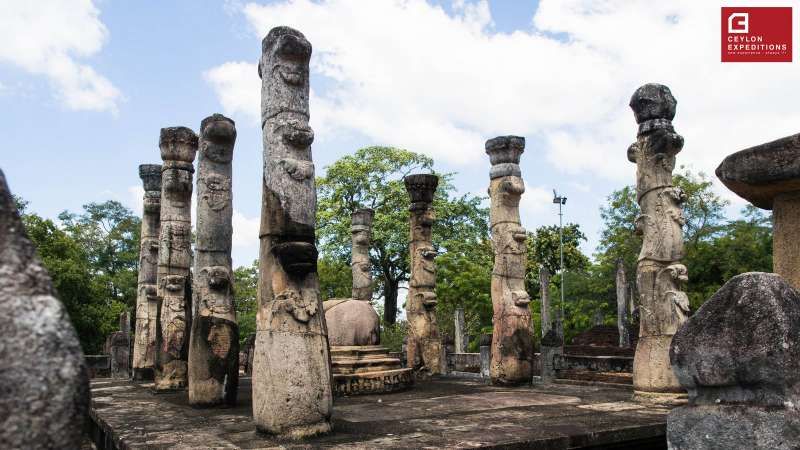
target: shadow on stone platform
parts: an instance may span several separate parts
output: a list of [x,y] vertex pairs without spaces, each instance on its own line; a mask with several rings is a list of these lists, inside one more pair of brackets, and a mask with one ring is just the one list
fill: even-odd
[[185,392],[155,395],[146,386],[120,380],[96,379],[92,381],[92,404],[90,433],[98,449],[183,448],[266,448],[278,446],[285,448],[505,448],[563,449],[578,448],[666,448],[665,429],[667,409],[648,407],[631,402],[631,391],[627,389],[559,384],[512,388],[488,386],[479,381],[439,379],[417,384],[413,390],[392,394],[337,398],[334,409],[334,433],[302,443],[282,442],[255,432],[251,414],[250,378],[242,378],[240,385],[239,404],[233,408],[197,409],[188,406]]

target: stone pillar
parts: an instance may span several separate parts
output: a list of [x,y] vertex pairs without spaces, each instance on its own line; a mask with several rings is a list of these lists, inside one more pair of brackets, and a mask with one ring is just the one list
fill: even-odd
[[491,356],[491,335],[485,335],[481,334],[479,344],[480,360],[480,373],[482,378],[488,379],[490,378]]
[[257,430],[275,435],[300,438],[330,431],[332,407],[331,374],[327,333],[320,296],[315,241],[316,195],[311,146],[315,134],[309,126],[309,64],[311,45],[299,31],[286,27],[275,27],[263,40],[259,71],[262,81],[262,119],[264,162],[264,178],[261,215],[258,295],[259,299],[253,373],[253,414]]
[[0,349],[0,420],[0,449],[77,449],[82,447],[84,424],[89,412],[90,403],[89,382],[81,347],[64,305],[57,298],[50,277],[36,255],[36,249],[27,236],[3,172],[0,170],[0,275],[0,315],[3,319]]
[[370,258],[369,253],[371,240],[372,226],[374,211],[370,209],[358,209],[352,214],[351,221],[352,246],[351,255],[352,285],[352,299],[369,302],[372,300],[373,289]]
[[630,346],[629,337],[627,326],[627,286],[625,270],[621,259],[617,261],[616,282],[617,310],[617,322],[619,337],[619,347],[626,348]]
[[184,127],[161,128],[160,149],[163,162],[162,174],[161,221],[157,269],[158,295],[160,300],[158,344],[154,387],[156,391],[166,391],[185,388],[187,383],[188,334],[191,323],[190,293],[191,289],[190,271],[192,255],[191,242],[191,197],[193,186],[194,161],[198,145],[198,137],[191,129]]
[[773,211],[773,264],[774,272],[782,276],[796,289],[800,289],[800,168],[800,133],[740,151],[726,157],[716,170],[716,175],[731,190],[757,207]]
[[698,310],[673,337],[670,355],[674,370],[681,384],[688,391],[689,405],[671,410],[667,422],[667,439],[670,450],[735,449],[796,449],[799,441],[800,415],[797,408],[800,403],[800,326],[800,294],[778,275],[752,272],[736,276],[730,280],[705,303]]
[[551,327],[543,337],[541,343],[541,381],[544,383],[550,383],[557,377],[558,361],[563,357],[563,338],[556,329]]
[[672,185],[672,177],[676,156],[683,146],[683,138],[674,131],[671,121],[675,114],[676,102],[667,86],[646,83],[633,94],[630,104],[639,127],[636,141],[628,148],[628,159],[637,165],[637,199],[641,212],[635,222],[636,232],[643,235],[643,242],[637,265],[637,288],[640,298],[640,334],[635,355],[633,377],[635,397],[640,400],[651,400],[657,402],[669,402],[685,396],[671,368],[669,358],[669,346],[673,335],[686,320],[689,312],[688,297],[680,286],[688,280],[686,267],[679,262],[684,255],[682,227],[685,222],[681,207],[687,197],[681,189]]
[[550,294],[549,290],[550,276],[549,270],[545,266],[541,266],[539,272],[541,304],[541,318],[542,336],[543,338],[552,327],[550,316]]
[[157,275],[160,223],[161,179],[162,165],[148,164],[139,165],[139,175],[142,180],[145,193],[143,200],[143,210],[140,243],[140,252],[137,296],[135,314],[135,333],[132,364],[134,381],[149,381],[153,379],[154,373],[157,338],[158,306],[157,295]]
[[526,230],[520,225],[519,206],[520,198],[525,189],[519,165],[520,156],[524,151],[525,141],[523,137],[501,136],[487,141],[485,147],[492,166],[490,173],[490,218],[494,255],[494,265],[491,282],[491,295],[493,306],[493,330],[491,376],[493,384],[529,383],[532,377],[533,341],[531,326],[530,298],[525,289],[525,275],[527,263]]
[[130,346],[131,342],[130,337],[130,315],[127,311],[119,314],[119,330],[110,334],[107,338],[104,346],[105,353],[109,355],[110,369],[110,378],[127,379],[130,377]]
[[197,233],[195,264],[193,280],[192,319],[188,357],[189,403],[194,406],[208,406],[220,404],[235,405],[238,391],[238,373],[239,332],[233,298],[233,279],[231,253],[232,239],[232,162],[236,133],[235,125],[232,120],[219,114],[215,114],[202,120],[199,144],[197,187]]
[[329,299],[323,303],[330,346],[361,346],[376,345],[380,343],[380,318],[371,303],[373,289],[371,273],[371,264],[369,255],[374,211],[370,209],[358,209],[351,215],[351,232],[352,236],[351,259],[352,281],[352,298]]
[[435,191],[438,184],[438,176],[430,174],[415,174],[404,177],[404,183],[411,199],[410,214],[410,240],[409,255],[411,270],[408,295],[406,302],[406,312],[408,327],[407,364],[417,372],[423,371],[429,374],[439,374],[444,371],[443,348],[437,325],[435,310],[437,299],[435,292],[436,271],[434,259],[437,253],[432,244],[432,226],[436,217],[432,206]]
[[467,343],[466,328],[464,310],[463,308],[457,308],[454,313],[454,330],[455,336],[454,340],[455,350],[456,353],[466,353]]

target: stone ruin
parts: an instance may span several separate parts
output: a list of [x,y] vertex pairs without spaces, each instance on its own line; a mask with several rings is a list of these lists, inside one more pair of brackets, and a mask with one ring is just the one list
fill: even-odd
[[371,239],[374,212],[370,209],[357,209],[351,217],[352,249],[351,253],[352,285],[352,298],[327,300],[323,303],[331,353],[331,366],[333,374],[333,388],[335,396],[393,392],[407,388],[412,382],[410,368],[403,368],[400,360],[389,355],[388,349],[380,346],[380,319],[371,304],[373,290],[369,252]]
[[191,325],[191,197],[193,186],[194,161],[198,145],[198,137],[191,129],[184,127],[161,128],[159,144],[163,164],[162,169],[161,224],[159,242],[157,274],[157,290],[160,303],[159,307],[158,338],[154,389],[159,392],[185,388],[187,384],[188,336]]
[[258,430],[274,435],[300,438],[331,431],[332,396],[329,348],[317,273],[317,250],[315,246],[316,196],[314,173],[311,150],[314,134],[309,125],[309,64],[311,45],[299,31],[286,27],[275,27],[263,40],[259,71],[262,81],[262,121],[264,156],[264,168],[260,244],[257,329],[253,367],[253,416]]
[[118,378],[127,379],[132,375],[131,370],[131,350],[130,315],[128,312],[124,312],[119,315],[119,330],[108,335],[104,347],[104,353],[109,355],[109,370],[111,378]]
[[778,275],[761,273],[746,273],[732,278],[699,309],[673,337],[670,354],[671,362],[679,382],[688,392],[689,404],[672,410],[668,416],[667,436],[670,450],[731,449],[796,449],[800,439],[800,306],[800,294]]
[[432,205],[439,177],[432,174],[413,174],[404,177],[404,183],[410,197],[410,234],[409,257],[410,272],[408,296],[406,302],[406,312],[408,324],[406,351],[407,365],[413,369],[417,376],[440,375],[445,369],[444,351],[436,320],[435,309],[438,300],[435,293],[436,273],[435,261],[436,251],[432,243],[432,229],[435,219],[435,215]]
[[80,448],[84,423],[90,407],[89,382],[79,341],[62,303],[58,300],[49,275],[38,259],[34,245],[27,236],[4,175],[0,170],[0,315],[4,320],[0,342],[0,360],[3,364],[0,374],[0,449],[23,449]]
[[197,187],[197,240],[192,295],[192,319],[188,353],[188,391],[189,403],[194,406],[211,406],[220,404],[235,405],[238,392],[239,360],[239,332],[233,296],[233,277],[231,253],[232,243],[232,163],[236,132],[235,123],[230,119],[219,114],[215,114],[202,120],[199,147]]
[[717,177],[732,191],[758,208],[772,210],[773,224],[773,258],[774,272],[782,276],[794,287],[800,289],[800,240],[798,239],[800,219],[800,133],[737,152],[725,158],[716,170]]
[[494,259],[491,283],[491,295],[493,306],[493,324],[491,372],[492,384],[509,384],[530,383],[532,376],[532,365],[534,353],[529,295],[525,289],[525,275],[527,263],[526,230],[521,226],[519,212],[520,198],[525,189],[519,165],[520,157],[524,150],[525,138],[514,136],[503,136],[488,140],[485,147],[491,163],[489,195],[490,199],[490,219]]
[[132,373],[134,381],[149,381],[154,379],[155,358],[157,346],[158,319],[157,275],[160,229],[160,213],[162,165],[144,164],[139,166],[139,175],[142,180],[144,191],[142,221],[140,237],[140,250],[136,305],[135,310],[135,333],[133,349]]
[[685,395],[670,366],[669,349],[672,336],[687,319],[689,312],[688,297],[681,287],[687,280],[687,268],[679,262],[684,255],[682,228],[685,222],[681,207],[687,197],[681,189],[672,185],[672,176],[676,156],[683,147],[683,138],[675,132],[671,122],[675,115],[677,102],[667,87],[659,84],[646,84],[637,89],[629,102],[639,128],[636,141],[628,148],[628,159],[637,165],[636,197],[641,211],[635,222],[636,232],[644,237],[638,260],[636,277],[640,312],[640,333],[634,358],[633,380],[636,399],[661,403],[681,402]]

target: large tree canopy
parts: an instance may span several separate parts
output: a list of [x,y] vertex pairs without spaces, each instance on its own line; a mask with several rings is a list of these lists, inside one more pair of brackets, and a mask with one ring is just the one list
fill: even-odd
[[[352,212],[360,208],[374,209],[373,236],[370,254],[376,286],[376,296],[384,298],[383,312],[385,323],[392,324],[396,321],[398,292],[402,284],[408,281],[409,198],[403,182],[403,177],[412,173],[433,172],[433,160],[426,156],[405,150],[388,147],[366,147],[340,159],[327,168],[326,176],[317,179],[318,197],[318,237],[322,258],[331,258],[349,266],[351,242],[350,225]],[[456,240],[467,242],[480,242],[485,238],[487,230],[485,209],[481,207],[482,198],[472,196],[452,197],[454,189],[447,174],[439,174],[440,179],[434,201],[434,208],[437,219],[433,232],[434,246],[441,251],[446,251],[449,242]]]

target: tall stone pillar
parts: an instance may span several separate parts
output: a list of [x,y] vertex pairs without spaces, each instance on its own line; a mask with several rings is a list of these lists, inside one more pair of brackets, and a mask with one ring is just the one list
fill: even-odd
[[637,141],[628,148],[628,159],[637,165],[637,199],[641,212],[635,223],[636,231],[644,236],[637,267],[637,288],[640,298],[640,334],[635,355],[633,377],[635,397],[640,400],[667,402],[686,397],[672,370],[669,359],[670,342],[677,329],[686,321],[689,310],[688,297],[680,286],[688,280],[686,267],[679,262],[684,255],[682,227],[685,222],[681,207],[686,197],[681,189],[672,185],[672,177],[676,156],[683,146],[683,138],[673,130],[672,121],[676,110],[676,101],[667,87],[659,84],[645,84],[633,94],[630,104],[639,127]]
[[630,346],[627,322],[627,297],[626,293],[627,289],[627,284],[624,266],[621,259],[617,262],[616,281],[617,311],[617,322],[619,337],[619,347],[626,348]]
[[796,289],[800,289],[800,199],[800,133],[733,153],[725,158],[716,170],[716,175],[732,191],[758,208],[772,210],[773,226],[773,264],[774,272],[782,276]]
[[493,384],[506,384],[529,383],[532,377],[533,341],[531,326],[530,298],[525,288],[525,276],[527,263],[526,230],[521,226],[519,211],[520,198],[525,189],[519,165],[520,157],[524,151],[525,141],[523,137],[511,136],[502,136],[487,140],[485,147],[491,163],[489,192],[490,198],[490,221],[494,254],[494,265],[491,282],[491,295],[493,306],[493,322],[491,379]]
[[404,183],[411,199],[410,214],[410,241],[409,254],[411,270],[408,297],[406,301],[406,311],[408,326],[407,364],[417,372],[424,372],[430,374],[438,374],[444,371],[443,349],[435,314],[437,299],[435,292],[436,273],[435,262],[436,252],[432,243],[432,228],[435,218],[432,202],[438,183],[438,176],[431,174],[414,174],[404,177]]
[[264,159],[264,178],[261,215],[257,326],[254,361],[253,386],[253,415],[258,430],[275,435],[300,438],[330,431],[332,407],[331,375],[327,333],[320,296],[315,241],[316,194],[311,148],[314,135],[309,125],[309,64],[311,45],[299,31],[286,27],[275,27],[263,39],[259,73],[262,79],[262,120]]
[[157,275],[160,223],[161,179],[162,165],[144,164],[139,166],[139,175],[142,180],[145,193],[143,200],[143,211],[140,242],[140,252],[137,295],[135,314],[135,332],[133,352],[133,380],[138,381],[148,381],[153,379],[154,373],[157,338],[158,306],[157,295]]
[[352,298],[355,300],[371,302],[373,289],[370,258],[369,254],[374,211],[370,209],[358,209],[352,214],[351,221],[352,245],[351,255],[352,285]]
[[197,233],[195,264],[192,294],[193,317],[190,337],[188,361],[189,403],[195,406],[207,406],[221,404],[235,405],[238,387],[238,373],[239,333],[233,298],[233,280],[231,255],[232,237],[232,162],[236,133],[235,125],[232,120],[219,114],[215,114],[202,120],[199,144],[197,187]]
[[549,270],[545,266],[541,266],[539,274],[540,282],[541,310],[541,318],[542,336],[543,338],[552,327],[550,316],[550,294],[549,290],[550,276]]
[[198,145],[198,137],[191,129],[184,127],[161,128],[160,144],[161,156],[163,161],[162,174],[161,225],[159,243],[157,276],[158,282],[158,296],[160,300],[159,322],[160,326],[155,379],[155,391],[166,391],[185,388],[187,383],[188,334],[191,322],[190,293],[191,289],[190,270],[192,256],[191,241],[191,197],[193,186],[194,161]]
[[454,313],[454,337],[455,353],[466,353],[467,340],[464,308],[457,308]]

